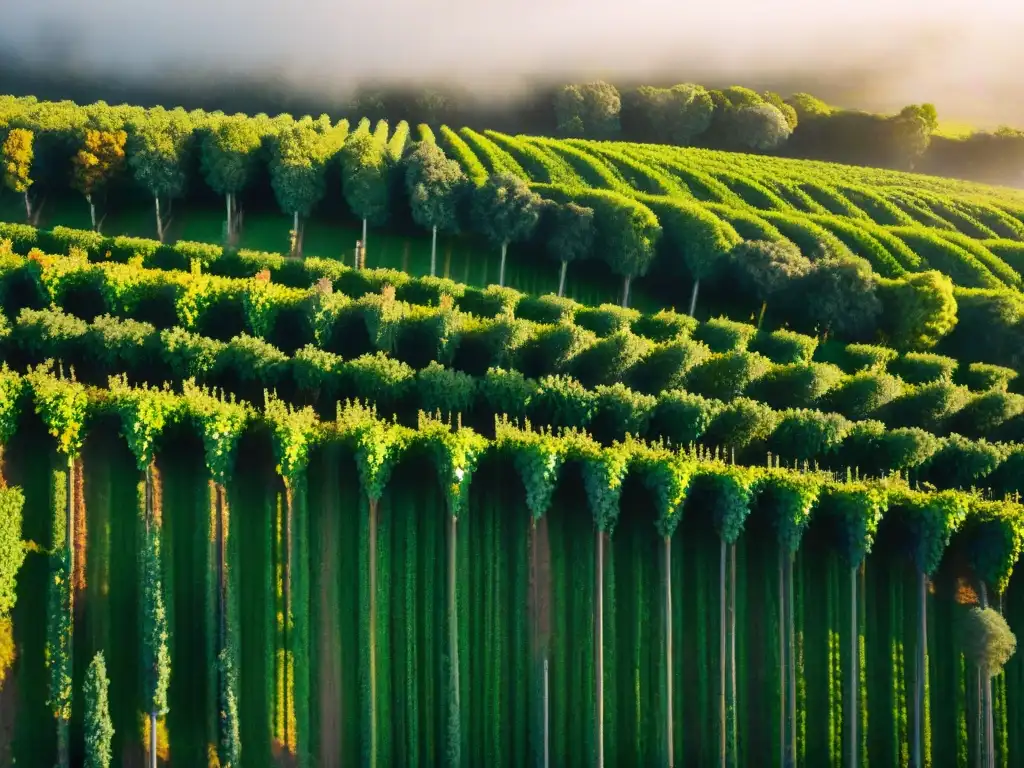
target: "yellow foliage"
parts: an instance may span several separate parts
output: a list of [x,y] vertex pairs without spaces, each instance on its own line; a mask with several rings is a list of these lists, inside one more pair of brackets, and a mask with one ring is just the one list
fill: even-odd
[[13,636],[13,625],[10,618],[4,618],[0,620],[0,690],[2,690],[8,673],[16,658],[17,651]]

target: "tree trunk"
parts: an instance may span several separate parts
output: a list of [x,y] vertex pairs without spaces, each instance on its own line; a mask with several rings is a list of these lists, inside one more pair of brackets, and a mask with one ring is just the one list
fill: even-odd
[[28,190],[26,189],[24,193],[24,200],[26,212],[27,223],[32,225],[32,212],[30,195]]
[[604,551],[603,532],[597,527],[596,532],[596,570],[595,639],[595,677],[596,699],[595,703],[596,761],[598,768],[603,768],[604,764],[604,645],[603,621],[604,617]]
[[543,731],[543,768],[549,768],[550,764],[549,745],[549,725],[550,721],[549,704],[549,663],[546,654],[543,663],[543,716],[544,720]]
[[232,218],[232,207],[231,194],[227,193],[225,196],[226,208],[226,234],[229,242],[232,236],[232,229],[233,225]]
[[727,750],[726,683],[727,649],[726,639],[727,629],[726,604],[726,571],[727,547],[724,538],[720,538],[720,607],[719,616],[720,624],[719,628],[720,682],[719,711],[719,730],[720,764],[721,768],[725,768],[727,764]]
[[982,672],[980,667],[976,667],[976,676],[975,697],[976,703],[974,764],[975,768],[982,768],[984,733],[983,735],[984,728],[982,684]]
[[736,629],[737,625],[736,612],[736,592],[737,588],[736,565],[736,545],[734,541],[730,546],[729,624],[730,659],[729,664],[730,686],[730,699],[728,711],[730,716],[729,747],[730,754],[729,761],[730,765],[736,765],[738,761],[737,687],[736,642]]
[[369,670],[370,744],[370,767],[376,768],[377,764],[377,678],[376,659],[377,589],[376,585],[377,579],[376,567],[377,561],[377,502],[371,499],[369,503],[369,560],[368,564],[369,596],[369,629],[368,648]]
[[502,244],[499,274],[499,286],[504,286],[505,276],[505,271],[507,251],[508,243],[506,242]]
[[785,596],[785,551],[780,544],[778,563],[778,603],[779,607],[778,626],[780,674],[779,681],[779,764],[780,768],[785,765],[786,726],[787,712],[786,697],[787,675],[787,666],[785,632],[786,623]]
[[850,572],[850,597],[851,601],[850,616],[850,648],[849,671],[848,739],[849,768],[857,768],[858,764],[857,720],[858,716],[858,667],[859,645],[859,629],[857,611],[857,589],[858,567],[853,565]]
[[621,306],[624,308],[628,307],[629,298],[631,282],[632,277],[627,275],[624,279],[623,288],[622,302]]
[[919,570],[918,575],[918,609],[919,615],[915,689],[914,731],[913,752],[913,765],[917,768],[924,768],[922,749],[924,724],[924,709],[925,681],[927,658],[927,614],[926,591],[926,577],[923,571]]
[[149,756],[149,764],[150,768],[157,768],[158,762],[157,716],[156,712],[150,712],[150,733]]
[[700,282],[698,278],[694,283],[691,294],[689,313],[690,317],[694,316],[697,300],[699,289]]
[[93,231],[97,231],[96,211],[94,203],[91,194],[88,194],[85,196],[90,208],[90,213],[91,223]]
[[[70,661],[69,667],[73,670],[74,648],[74,614],[75,592],[72,576],[75,566],[75,529],[74,520],[75,498],[75,459],[69,455],[67,467],[67,476],[66,533],[65,537],[68,553],[68,609],[70,613],[71,630],[68,636],[67,657]],[[69,720],[60,720],[58,726],[58,750],[61,768],[69,768]]]
[[435,225],[432,229],[432,247],[431,254],[430,273],[431,277],[436,276],[436,259],[437,237],[437,226]]
[[449,673],[449,689],[448,736],[449,740],[448,749],[449,765],[455,768],[461,765],[461,721],[459,656],[458,641],[457,584],[457,518],[451,514],[448,548],[448,635],[450,668]]
[[558,293],[558,297],[564,297],[564,292],[567,272],[568,262],[563,260],[561,263]]
[[[982,690],[985,750],[985,768],[995,768],[994,731],[991,678],[986,674],[982,682]],[[981,606],[984,610],[989,607],[986,584],[982,581],[980,585],[980,598]]]
[[367,234],[368,230],[367,225],[367,219],[363,217],[362,224],[362,249],[364,253],[366,248],[367,242]]
[[666,763],[669,768],[674,767],[673,686],[673,627],[672,604],[671,575],[671,536],[664,536],[664,610],[666,671],[665,675],[666,717]]
[[70,764],[69,757],[69,721],[58,718],[57,729],[57,742],[58,764],[59,768],[69,768]]
[[756,327],[759,331],[761,329],[766,311],[767,306],[767,302],[763,300],[760,310]]
[[787,696],[789,711],[789,722],[787,766],[792,766],[796,765],[797,745],[796,727],[797,723],[796,690],[796,662],[795,621],[795,608],[793,570],[794,559],[791,555],[787,560],[786,569],[787,593],[787,621],[788,643],[788,692]]
[[160,207],[159,196],[154,195],[157,228],[158,240],[162,243],[164,239],[163,224]]

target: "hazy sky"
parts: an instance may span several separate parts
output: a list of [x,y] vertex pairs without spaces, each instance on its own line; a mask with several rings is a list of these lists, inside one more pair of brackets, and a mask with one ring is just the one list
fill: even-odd
[[173,68],[178,76],[212,72],[289,81],[295,87],[336,92],[368,78],[397,82],[457,80],[486,96],[503,97],[514,93],[517,85],[536,77],[634,80],[658,72],[661,79],[747,83],[784,79],[813,92],[816,83],[837,80],[859,83],[852,106],[887,109],[914,101],[934,101],[945,115],[987,123],[1010,122],[1024,126],[1024,7],[1015,0],[633,0],[378,0],[358,3],[335,0],[32,0],[6,10],[0,32],[0,49],[40,66],[63,64],[97,74],[145,80]]

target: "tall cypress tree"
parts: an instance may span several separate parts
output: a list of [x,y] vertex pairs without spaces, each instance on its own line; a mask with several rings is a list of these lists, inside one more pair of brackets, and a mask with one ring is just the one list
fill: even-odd
[[109,684],[103,652],[99,650],[88,667],[83,687],[85,698],[85,721],[84,725],[85,737],[85,768],[109,768],[112,757],[112,749],[111,744],[114,730],[109,711]]

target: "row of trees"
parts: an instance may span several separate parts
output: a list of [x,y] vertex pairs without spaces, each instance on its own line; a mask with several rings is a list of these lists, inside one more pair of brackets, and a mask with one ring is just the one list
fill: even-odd
[[642,86],[623,94],[606,82],[566,85],[554,97],[555,121],[559,135],[600,139],[624,139],[801,156],[911,169],[928,148],[931,136],[937,127],[936,109],[930,104],[908,106],[895,117],[834,109],[807,93],[798,93],[786,99],[771,91],[760,93],[738,86],[717,90],[688,82],[667,88]]

